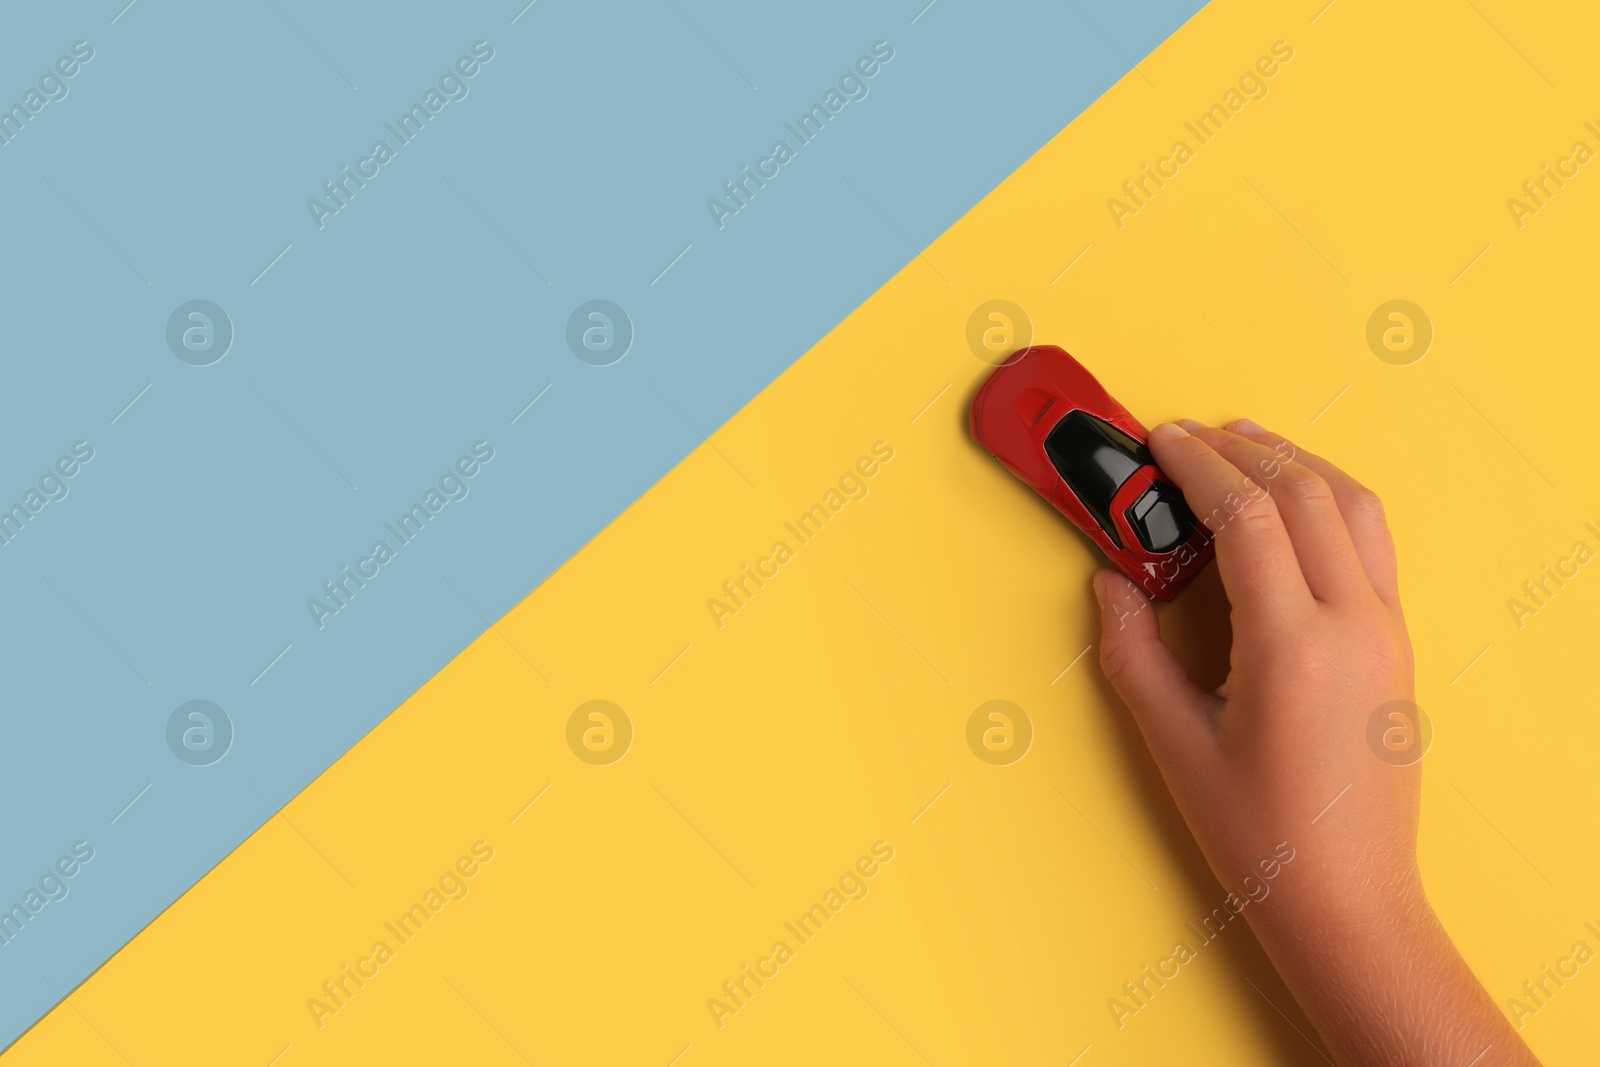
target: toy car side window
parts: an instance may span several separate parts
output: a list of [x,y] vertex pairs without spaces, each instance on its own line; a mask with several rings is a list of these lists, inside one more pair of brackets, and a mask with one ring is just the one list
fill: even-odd
[[1074,410],[1064,417],[1046,438],[1045,447],[1047,455],[1069,488],[1094,517],[1097,523],[1117,547],[1124,547],[1111,516],[1112,502],[1119,488],[1141,467],[1153,464],[1153,457],[1145,447],[1106,421],[1082,410]]

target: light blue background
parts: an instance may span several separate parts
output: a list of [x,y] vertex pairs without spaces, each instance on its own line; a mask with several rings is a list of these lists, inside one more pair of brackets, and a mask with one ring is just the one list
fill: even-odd
[[[0,1040],[22,1032],[486,628],[446,579],[491,619],[501,616],[697,445],[713,431],[1193,13],[1195,1],[998,4],[824,0],[784,7],[714,0],[538,1],[512,24],[523,2],[438,4],[186,3],[112,0],[81,5],[8,5],[0,25],[0,104],[10,105],[80,39],[96,56],[0,155],[4,417],[0,422],[0,505],[10,505],[80,439],[96,456],[0,555],[5,765],[0,907],[21,897],[75,841],[89,840],[97,856],[0,954]],[[492,442],[497,458],[321,633],[304,602],[479,439]],[[704,202],[770,145],[879,39],[896,57],[721,233]],[[375,140],[480,38],[496,58],[320,232],[304,203]],[[629,311],[638,336],[625,360],[600,369],[578,361],[564,343],[568,314],[590,298],[611,299]],[[231,715],[237,735],[227,758],[208,769],[184,765],[165,746],[168,715],[196,697],[215,701]],[[221,304],[237,331],[230,354],[210,368],[180,363],[163,339],[172,309],[196,297]],[[548,384],[551,390],[513,426],[510,420]]]

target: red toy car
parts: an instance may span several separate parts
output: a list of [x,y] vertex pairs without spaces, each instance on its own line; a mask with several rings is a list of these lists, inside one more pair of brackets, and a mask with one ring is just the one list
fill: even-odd
[[1126,576],[1156,600],[1169,601],[1208,564],[1214,553],[1211,532],[1193,516],[1180,491],[1162,476],[1146,446],[1147,430],[1081,365],[1059,346],[1034,346],[1019,351],[993,372],[975,395],[970,409],[970,431],[974,439],[1078,526]]

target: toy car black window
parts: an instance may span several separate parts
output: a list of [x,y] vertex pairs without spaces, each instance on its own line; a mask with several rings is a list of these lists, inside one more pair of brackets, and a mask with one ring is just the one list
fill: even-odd
[[1106,421],[1081,410],[1074,410],[1063,418],[1045,439],[1046,453],[1067,485],[1094,517],[1097,523],[1118,548],[1123,545],[1111,517],[1111,504],[1118,490],[1137,470],[1154,462],[1148,449]]
[[1196,519],[1176,487],[1157,481],[1126,509],[1126,517],[1144,547],[1154,553],[1170,552],[1185,542],[1194,528]]

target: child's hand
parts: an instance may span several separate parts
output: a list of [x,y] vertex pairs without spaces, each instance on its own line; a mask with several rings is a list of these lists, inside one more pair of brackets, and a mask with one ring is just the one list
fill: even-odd
[[1381,756],[1369,742],[1369,722],[1381,720],[1373,735],[1416,728],[1412,656],[1399,601],[1394,547],[1377,497],[1339,469],[1243,419],[1228,432],[1187,421],[1155,427],[1148,442],[1157,462],[1216,538],[1216,560],[1231,608],[1233,644],[1227,681],[1214,693],[1201,692],[1160,636],[1154,607],[1124,577],[1106,569],[1093,581],[1102,612],[1101,663],[1132,712],[1186,821],[1223,886],[1235,894],[1258,937],[1341,1063],[1531,1064],[1536,1063],[1456,952],[1426,902],[1416,861],[1421,765]]
[[1160,637],[1153,605],[1113,570],[1096,575],[1095,588],[1104,610],[1101,663],[1137,720],[1176,800],[1223,886],[1234,891],[1282,841],[1295,850],[1295,871],[1319,870],[1307,888],[1325,899],[1308,901],[1329,917],[1351,910],[1356,921],[1377,902],[1389,907],[1416,890],[1415,842],[1419,807],[1420,767],[1394,767],[1376,758],[1365,740],[1368,719],[1385,702],[1413,700],[1411,652],[1398,600],[1394,549],[1378,499],[1345,474],[1273,436],[1238,434],[1188,423],[1193,433],[1169,424],[1157,427],[1149,442],[1157,461],[1216,539],[1216,561],[1231,607],[1233,643],[1228,681],[1214,694],[1201,692]]

